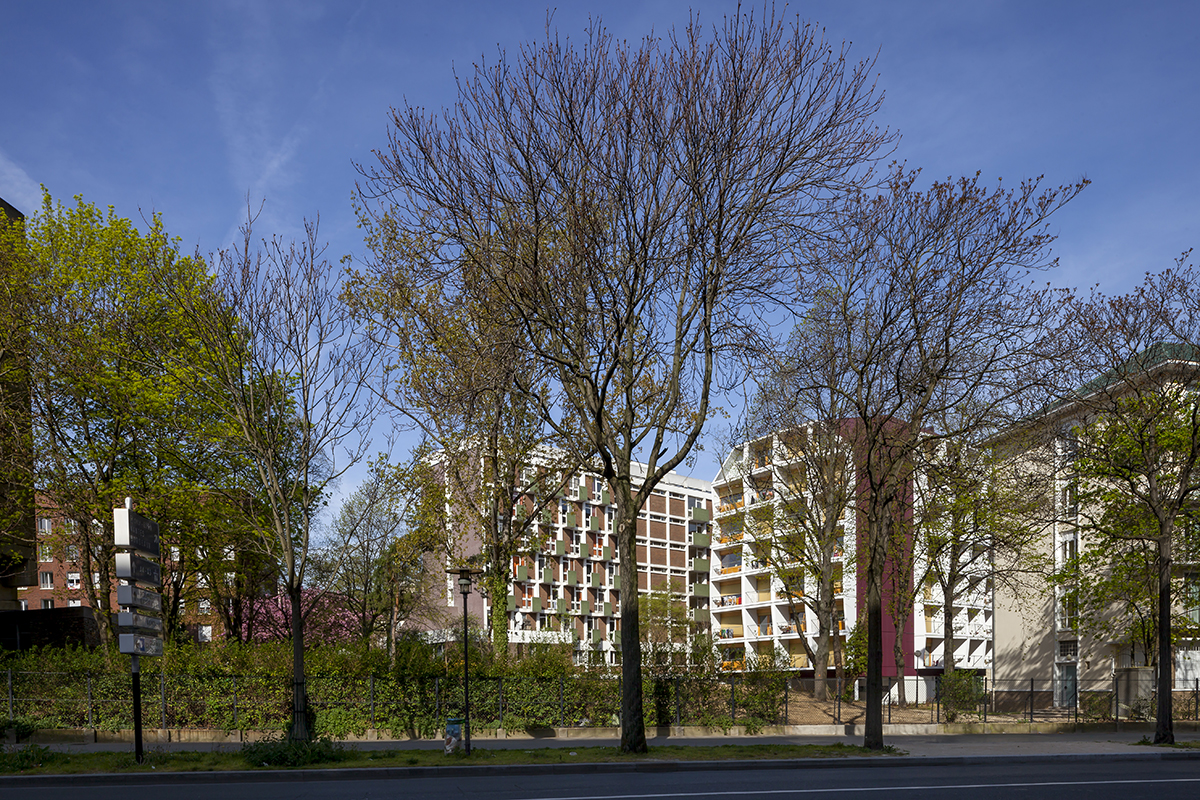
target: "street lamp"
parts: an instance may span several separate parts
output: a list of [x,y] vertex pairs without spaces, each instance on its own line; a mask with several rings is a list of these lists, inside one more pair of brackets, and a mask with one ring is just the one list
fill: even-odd
[[470,737],[469,660],[467,600],[469,594],[473,578],[482,574],[483,570],[466,567],[446,570],[448,574],[457,574],[459,587],[463,600],[463,617],[464,677],[463,681],[464,699],[463,738],[465,752],[468,756],[471,752]]

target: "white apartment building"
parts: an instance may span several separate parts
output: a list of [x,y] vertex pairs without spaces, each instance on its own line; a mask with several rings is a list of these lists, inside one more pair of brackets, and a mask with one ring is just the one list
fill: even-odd
[[[735,669],[745,657],[782,659],[799,669],[811,669],[801,637],[815,651],[818,626],[815,612],[800,601],[789,602],[783,584],[771,569],[768,548],[774,525],[785,517],[784,506],[805,491],[804,464],[794,448],[801,446],[776,433],[740,444],[728,454],[713,485],[717,509],[713,561],[713,628],[724,663]],[[902,635],[906,675],[941,673],[945,665],[947,647],[944,600],[936,580],[920,584]],[[951,651],[958,667],[984,670],[991,669],[993,645],[991,584],[983,579],[959,595],[953,608]],[[858,618],[860,593],[865,590],[856,562],[860,536],[866,528],[859,518],[857,503],[852,496],[843,512],[833,561],[835,623],[844,641]],[[893,646],[896,635],[894,622],[884,614],[884,675],[897,675]],[[811,597],[817,592],[817,575],[804,574],[804,593]],[[926,574],[919,557],[913,567],[916,575]],[[885,587],[885,607],[890,600]]]

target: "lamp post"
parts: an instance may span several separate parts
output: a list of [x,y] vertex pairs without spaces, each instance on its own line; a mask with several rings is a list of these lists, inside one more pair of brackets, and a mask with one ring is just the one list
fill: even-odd
[[481,574],[483,570],[463,567],[456,569],[447,569],[448,574],[458,574],[458,582],[463,601],[463,637],[464,675],[463,682],[464,698],[463,739],[465,752],[468,756],[471,752],[470,737],[469,661],[468,625],[467,601],[473,578]]

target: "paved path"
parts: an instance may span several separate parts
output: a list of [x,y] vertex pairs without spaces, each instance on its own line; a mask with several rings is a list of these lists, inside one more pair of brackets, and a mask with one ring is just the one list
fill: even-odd
[[[1123,753],[1138,754],[1151,749],[1137,743],[1149,734],[1142,731],[1039,734],[982,734],[893,736],[884,738],[886,742],[911,756],[930,757],[1060,755]],[[862,744],[861,737],[834,736],[737,736],[733,737],[658,737],[649,740],[650,746],[705,746],[771,744]],[[583,739],[497,739],[485,738],[472,741],[472,748],[529,750],[547,748],[613,747],[617,742],[612,738]],[[355,742],[347,745],[362,750],[417,749],[440,749],[442,742],[431,740]],[[181,742],[165,744],[147,744],[145,748],[172,751],[218,751],[235,752],[241,749],[240,743]],[[65,752],[115,752],[130,751],[133,745],[126,743],[105,743],[101,744],[52,744],[51,749]],[[1200,731],[1176,732],[1177,742],[1200,741]]]

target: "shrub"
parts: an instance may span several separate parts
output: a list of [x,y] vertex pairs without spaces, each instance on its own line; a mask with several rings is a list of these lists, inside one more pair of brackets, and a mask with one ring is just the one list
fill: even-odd
[[984,691],[978,675],[968,670],[954,670],[941,676],[940,684],[942,715],[946,722],[954,722],[961,713],[974,713],[978,706],[984,699]]
[[340,744],[333,742],[328,739],[320,739],[304,742],[294,742],[284,739],[266,739],[256,742],[245,744],[240,752],[243,758],[250,766],[287,767],[298,767],[321,763],[339,762],[350,758],[353,753]]

